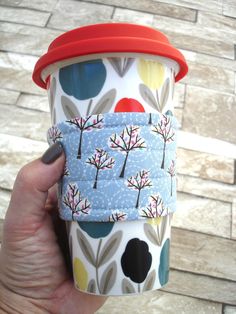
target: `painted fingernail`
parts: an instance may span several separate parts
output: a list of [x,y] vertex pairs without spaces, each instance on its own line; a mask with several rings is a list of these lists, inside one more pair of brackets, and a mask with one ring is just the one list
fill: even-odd
[[46,151],[41,158],[41,161],[45,164],[50,164],[54,162],[54,161],[60,157],[63,152],[63,147],[61,143],[60,142],[56,142],[46,150]]

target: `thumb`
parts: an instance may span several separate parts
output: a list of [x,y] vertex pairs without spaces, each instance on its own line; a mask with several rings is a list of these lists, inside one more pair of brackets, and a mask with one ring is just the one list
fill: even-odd
[[48,191],[60,178],[63,171],[65,160],[62,144],[58,142],[56,142],[45,152],[41,159],[36,160],[26,165],[21,169],[16,178],[10,202],[5,221],[5,225],[14,225],[14,231],[21,231],[22,227],[28,227],[23,229],[34,231],[42,224],[46,214],[45,205],[48,195]]

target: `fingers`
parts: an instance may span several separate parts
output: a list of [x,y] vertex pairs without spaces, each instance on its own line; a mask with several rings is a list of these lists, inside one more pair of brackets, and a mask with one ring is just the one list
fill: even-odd
[[57,238],[57,242],[63,255],[66,266],[66,268],[71,277],[73,276],[73,272],[72,267],[70,252],[69,243],[67,233],[66,223],[64,220],[60,219],[58,214],[57,211],[52,211],[51,214],[54,230],[55,233]]
[[14,222],[21,225],[24,223],[41,224],[45,214],[45,205],[47,198],[49,189],[54,186],[61,176],[64,168],[65,158],[62,145],[60,143],[56,143],[46,151],[42,158],[34,161],[28,164],[21,169],[17,176],[14,186],[11,199],[6,217],[6,223],[9,221],[16,221]]
[[82,292],[76,289],[71,281],[68,280],[54,292],[54,301],[50,309],[50,313],[56,313],[60,314],[75,313],[81,314],[88,313],[94,313],[104,304],[108,297],[102,296],[94,295]]
[[53,210],[58,209],[58,194],[57,189],[58,191],[58,185],[56,184],[48,190],[48,195],[45,206],[45,209],[49,211]]

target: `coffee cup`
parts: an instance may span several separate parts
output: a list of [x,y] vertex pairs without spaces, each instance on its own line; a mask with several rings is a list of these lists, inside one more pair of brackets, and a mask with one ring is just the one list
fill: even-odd
[[165,35],[154,29],[145,26],[123,23],[110,23],[85,26],[65,33],[54,40],[49,47],[48,52],[40,58],[35,67],[33,75],[34,82],[48,91],[53,126],[48,130],[48,140],[50,144],[60,140],[64,148],[66,156],[65,168],[58,190],[60,217],[66,221],[74,277],[75,287],[84,292],[99,295],[119,295],[136,294],[160,288],[168,282],[171,218],[176,208],[176,177],[175,170],[177,121],[174,116],[173,100],[174,86],[187,72],[187,64],[182,54],[170,44]]

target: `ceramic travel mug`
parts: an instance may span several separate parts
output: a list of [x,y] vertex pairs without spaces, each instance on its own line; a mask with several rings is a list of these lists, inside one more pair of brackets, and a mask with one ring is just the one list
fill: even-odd
[[48,51],[36,64],[33,75],[34,82],[48,91],[53,126],[48,131],[48,140],[50,144],[60,140],[66,153],[66,162],[63,176],[58,189],[60,217],[67,222],[75,286],[81,291],[98,295],[118,295],[137,294],[145,291],[158,289],[167,283],[169,272],[169,256],[171,217],[176,208],[176,180],[175,171],[177,122],[174,116],[172,103],[174,84],[187,73],[187,64],[182,54],[170,44],[165,35],[158,31],[145,26],[123,23],[114,23],[85,26],[65,33],[54,40],[49,47]]

